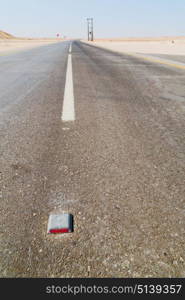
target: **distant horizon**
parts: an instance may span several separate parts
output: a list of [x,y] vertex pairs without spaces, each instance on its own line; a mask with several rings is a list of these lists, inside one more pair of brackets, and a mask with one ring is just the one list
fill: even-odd
[[[106,39],[104,40],[111,39],[115,40],[124,39],[146,39],[155,38],[153,39],[162,38],[185,38],[185,34],[183,35],[178,35],[174,36],[174,35],[149,36],[129,36],[111,37],[100,37],[96,38],[96,35],[94,39],[100,40],[98,39]],[[0,32],[2,32],[6,34],[8,34],[15,38],[19,38],[36,39],[64,39],[64,37],[58,37],[44,36],[40,37],[28,36],[16,36],[11,33],[12,32],[8,32],[5,30],[0,28]],[[66,36],[66,39],[85,39],[82,37],[73,37],[67,38]]]
[[[151,36],[153,35],[147,36],[124,36],[112,37],[114,36],[106,37],[102,37],[104,36],[98,37],[94,36],[94,39],[130,39],[149,38],[167,38],[176,37],[178,38],[185,37],[185,33],[184,35],[167,35]],[[15,38],[29,38],[33,39],[46,38],[55,39],[58,37],[56,36],[27,36],[29,35],[21,36],[16,36],[10,32],[9,32],[6,30],[0,28],[0,32],[3,32],[11,35]],[[59,36],[58,39],[64,39],[62,38],[71,39],[83,39],[86,37],[65,37]]]
[[[185,38],[185,35],[175,35],[177,36],[171,35],[166,35],[161,36],[132,36],[108,37],[94,37],[94,40],[117,40],[134,39],[157,39],[164,38],[168,39],[177,38]],[[9,34],[14,38],[19,39],[56,39],[61,40],[66,39],[76,40],[81,39],[79,40],[87,39],[87,37],[69,37],[63,38],[65,37],[59,37],[43,36],[37,37],[39,36],[17,36],[13,35],[9,32],[0,29],[0,32],[3,32]]]

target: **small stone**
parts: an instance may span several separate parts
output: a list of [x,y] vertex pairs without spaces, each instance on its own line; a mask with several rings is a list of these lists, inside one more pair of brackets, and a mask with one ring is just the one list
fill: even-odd
[[125,260],[122,264],[122,268],[129,268],[130,264],[131,263],[127,260]]
[[132,277],[137,278],[141,277],[141,275],[137,272],[133,272]]
[[184,262],[184,260],[181,256],[179,259],[180,262]]
[[178,263],[175,259],[173,262],[173,265],[178,265]]
[[70,130],[70,128],[66,127],[61,128],[65,131]]

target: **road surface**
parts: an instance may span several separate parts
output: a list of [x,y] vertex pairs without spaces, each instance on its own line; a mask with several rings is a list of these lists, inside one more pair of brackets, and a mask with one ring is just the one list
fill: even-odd
[[[91,46],[75,40],[69,50],[71,42],[64,42],[5,56],[0,56],[0,277],[185,277],[185,126],[185,70],[163,65],[127,55],[118,54]],[[47,224],[50,213],[70,212],[74,215],[74,233],[63,235],[47,235]],[[64,98],[67,106],[64,118]]]

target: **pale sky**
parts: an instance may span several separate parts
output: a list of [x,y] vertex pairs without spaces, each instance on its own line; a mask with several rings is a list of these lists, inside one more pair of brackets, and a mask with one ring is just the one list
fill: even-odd
[[63,36],[78,38],[86,37],[87,28],[86,25],[86,17],[94,17],[94,33],[96,38],[123,37],[163,36],[178,35],[185,35],[185,0],[0,0],[0,29],[10,33],[16,36],[25,37],[55,37],[58,32]]

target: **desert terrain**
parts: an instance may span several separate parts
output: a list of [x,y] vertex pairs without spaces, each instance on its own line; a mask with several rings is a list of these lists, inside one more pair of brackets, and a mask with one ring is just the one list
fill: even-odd
[[15,37],[10,34],[3,31],[0,31],[0,55],[12,53],[17,52],[28,49],[30,49],[44,45],[47,45],[59,42],[63,41],[62,40],[61,38],[21,38]]
[[136,38],[114,39],[95,39],[94,42],[88,42],[88,43],[101,47],[105,49],[116,51],[123,53],[128,52],[146,54],[151,54],[178,55],[184,55],[185,53],[185,37],[175,37],[170,37],[148,38]]

